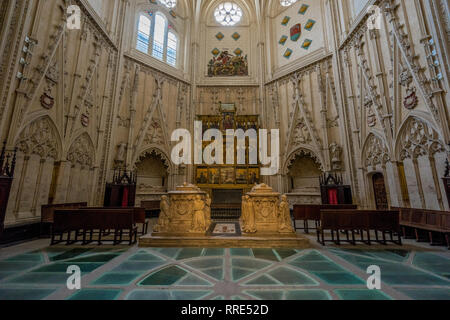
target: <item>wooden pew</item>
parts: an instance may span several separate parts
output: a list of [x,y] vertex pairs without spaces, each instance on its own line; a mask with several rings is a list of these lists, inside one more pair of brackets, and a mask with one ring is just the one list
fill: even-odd
[[[408,230],[413,229],[413,237],[419,242],[428,242],[432,245],[442,245],[444,241],[446,245],[450,250],[449,234],[450,235],[450,211],[442,211],[408,208],[397,208],[401,211],[400,218],[400,224],[402,228],[404,236],[409,235]],[[436,241],[435,235],[439,235],[444,240],[440,242]],[[427,234],[423,237],[420,235],[424,233]]]
[[[310,229],[316,230],[320,223],[321,219],[320,214],[321,210],[353,210],[357,209],[357,205],[293,205],[293,222],[295,230],[303,230],[308,234]],[[298,220],[303,220],[303,228],[298,228],[296,222]],[[309,228],[308,221],[315,221],[315,228]]]
[[56,204],[52,204],[42,205],[41,208],[41,218],[40,233],[41,237],[44,232],[44,228],[52,224],[54,219],[54,211],[56,210],[71,209],[77,209],[82,207],[86,207],[88,205],[87,202],[81,202],[79,203],[74,203]]
[[[401,245],[401,240],[399,220],[399,211],[356,210],[321,210],[321,220],[320,225],[317,230],[317,241],[323,245],[328,241],[335,242],[338,246],[341,242],[339,232],[344,231],[347,237],[347,241],[354,245],[357,241],[355,235],[355,231],[359,231],[360,237],[358,241],[371,245],[370,231],[374,231],[376,236],[376,241],[380,243],[387,244],[386,233],[390,234],[390,241],[395,243]],[[331,240],[326,240],[324,234],[325,230],[331,230]],[[379,232],[381,232],[383,240],[379,240]],[[394,240],[394,234],[398,234],[398,240]],[[367,235],[367,240],[364,239],[364,230]],[[349,237],[349,232],[351,232],[352,238]],[[334,235],[336,231],[336,240]]]
[[[61,210],[62,209],[53,211],[53,220],[51,230],[51,245],[54,245],[63,242],[63,237],[66,232],[67,234],[66,243],[67,245],[72,244],[78,241],[79,231],[83,229],[86,224],[83,214],[78,210],[74,209],[70,210],[70,209]],[[72,242],[71,237],[72,232],[75,232],[75,237]],[[55,240],[56,236],[59,236],[59,240]]]
[[104,210],[133,210],[134,212],[134,220],[136,224],[142,225],[142,230],[141,234],[146,235],[148,231],[149,220],[146,219],[146,209],[141,207],[85,207],[79,209],[86,210],[95,210],[99,211]]
[[[98,230],[98,244],[102,245],[102,236],[106,230],[114,230],[114,236],[113,245],[122,243],[124,230],[128,232],[130,245],[137,242],[137,228],[135,222],[135,211],[132,209],[109,209],[105,208],[101,209],[83,209],[64,210],[56,210],[54,213],[54,220],[52,228],[51,245],[63,242],[63,235],[67,233],[66,243],[69,245],[78,242],[79,235],[83,234],[83,244],[92,243],[94,230]],[[76,232],[74,240],[71,239],[72,232]],[[87,240],[87,233],[91,234],[89,240]],[[54,240],[58,235],[60,240]]]

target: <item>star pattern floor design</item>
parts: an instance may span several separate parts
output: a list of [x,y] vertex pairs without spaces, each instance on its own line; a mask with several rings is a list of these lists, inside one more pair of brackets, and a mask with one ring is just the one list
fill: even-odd
[[[161,248],[154,249],[133,247],[46,247],[4,257],[0,256],[0,300],[80,299],[111,300],[204,300],[224,299],[229,300],[331,300],[428,299],[450,299],[450,255],[446,252],[413,251],[402,249],[379,249],[371,250],[331,248],[298,250],[294,249],[241,249]],[[66,282],[69,276],[66,272],[70,264],[79,266],[82,272],[82,290],[72,291],[67,289]],[[371,265],[380,266],[382,274],[382,290],[368,290],[366,284],[368,276],[366,269]]]

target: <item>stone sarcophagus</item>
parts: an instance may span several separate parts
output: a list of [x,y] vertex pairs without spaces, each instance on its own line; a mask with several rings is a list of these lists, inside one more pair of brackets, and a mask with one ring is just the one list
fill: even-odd
[[194,185],[186,183],[182,186],[177,187],[175,191],[169,192],[168,195],[161,198],[161,210],[159,219],[157,225],[154,227],[153,234],[158,236],[165,235],[180,235],[193,234],[198,235],[200,234],[205,235],[211,224],[211,200],[208,194],[202,191]]
[[280,200],[280,193],[274,192],[273,189],[265,184],[261,184],[254,187],[247,195],[243,197],[242,212],[242,228],[244,233],[249,234],[259,233],[260,234],[293,234],[295,233],[291,222],[289,204],[286,196],[281,197],[281,203]]

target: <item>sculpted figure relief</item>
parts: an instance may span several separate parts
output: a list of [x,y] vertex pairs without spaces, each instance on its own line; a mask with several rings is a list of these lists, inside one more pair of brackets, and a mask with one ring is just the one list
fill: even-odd
[[205,214],[204,213],[205,207],[205,203],[200,195],[197,195],[195,198],[193,206],[194,206],[194,212],[192,222],[191,232],[205,232],[206,228]]
[[286,195],[282,195],[281,202],[279,207],[278,216],[278,222],[279,232],[282,233],[290,233],[294,232],[291,221],[289,203]]
[[207,194],[205,202],[205,207],[204,212],[206,225],[206,229],[207,227],[208,229],[211,224],[211,207],[212,199],[210,198],[209,194]]
[[255,218],[253,202],[251,200],[249,196],[245,196],[243,197],[242,208],[242,212],[243,228],[242,228],[245,233],[255,233],[256,231]]
[[154,229],[155,232],[166,232],[170,224],[170,207],[169,202],[167,196],[162,196],[161,199],[160,209],[160,214],[158,222]]

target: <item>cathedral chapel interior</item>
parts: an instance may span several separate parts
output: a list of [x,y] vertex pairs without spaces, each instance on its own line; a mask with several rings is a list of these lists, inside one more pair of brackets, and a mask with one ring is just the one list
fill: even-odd
[[[1,0],[0,11],[0,300],[45,299],[247,300],[390,299],[399,300],[450,299],[450,93],[450,2],[446,0]],[[83,287],[74,291],[66,286],[68,265],[81,266]],[[366,288],[368,266],[380,265],[382,290]]]

